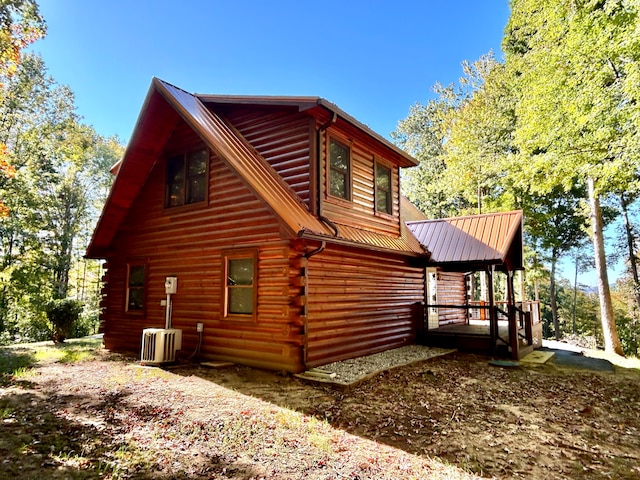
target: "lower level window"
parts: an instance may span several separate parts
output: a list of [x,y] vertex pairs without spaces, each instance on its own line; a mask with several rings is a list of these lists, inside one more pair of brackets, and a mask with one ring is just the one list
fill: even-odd
[[238,317],[248,319],[253,319],[256,311],[257,289],[257,267],[257,252],[254,250],[240,250],[227,252],[224,256],[224,270],[225,274],[224,281],[225,295],[224,293],[224,317]]
[[145,289],[146,269],[144,264],[129,264],[127,270],[126,312],[143,312],[145,304]]

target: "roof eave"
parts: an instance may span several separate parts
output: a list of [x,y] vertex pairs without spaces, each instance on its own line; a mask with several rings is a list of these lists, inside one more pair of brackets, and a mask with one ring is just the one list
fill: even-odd
[[361,248],[368,250],[390,254],[406,256],[416,258],[421,258],[428,260],[430,255],[429,252],[419,252],[407,250],[398,250],[369,244],[347,239],[341,238],[326,234],[321,234],[302,229],[299,233],[297,237],[310,240],[323,241],[339,245]]
[[389,148],[405,160],[401,165],[403,167],[411,167],[419,165],[419,161],[382,136],[341,109],[336,105],[320,97],[317,104],[320,105],[334,113],[343,119],[366,133]]
[[194,96],[206,103],[232,104],[249,105],[261,105],[290,106],[297,107],[299,111],[303,111],[308,110],[316,106],[321,106],[340,117],[347,122],[366,133],[399,155],[403,160],[401,167],[410,167],[419,165],[419,161],[379,134],[343,110],[333,103],[321,97],[311,96],[255,96],[194,94]]

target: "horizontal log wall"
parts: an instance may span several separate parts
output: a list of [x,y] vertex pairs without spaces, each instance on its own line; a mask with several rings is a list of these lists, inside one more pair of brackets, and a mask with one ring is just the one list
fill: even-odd
[[[295,278],[301,272],[289,269],[290,243],[280,238],[278,221],[221,160],[212,154],[210,162],[208,203],[164,209],[164,160],[158,161],[115,239],[108,265],[104,319],[105,345],[110,349],[139,351],[142,329],[150,327],[164,327],[165,312],[160,300],[165,299],[164,280],[166,276],[178,276],[178,291],[173,297],[173,327],[183,329],[183,354],[191,354],[198,344],[197,321],[205,325],[201,352],[206,358],[226,360],[272,369],[299,371],[302,367],[302,342],[303,326],[299,324],[301,307],[294,304],[302,289]],[[258,306],[256,323],[222,319],[222,253],[225,249],[258,247]],[[148,267],[145,315],[128,314],[124,312],[125,297],[126,263],[143,260]],[[167,154],[204,147],[187,126],[182,123],[168,142]]]
[[301,199],[309,206],[310,198],[310,171],[311,139],[313,124],[309,118],[294,111],[287,109],[258,110],[254,107],[250,108],[236,107],[225,109],[224,114],[238,130],[292,188]]
[[424,301],[424,269],[409,266],[405,260],[395,257],[363,251],[352,250],[329,246],[321,253],[310,258],[308,264],[308,337],[307,366],[315,366],[368,354],[412,343],[415,339],[419,313],[418,303]]
[[[466,305],[466,286],[463,272],[450,272],[438,271],[437,294],[437,301],[438,305],[449,305],[462,306]],[[466,323],[466,310],[462,308],[445,308],[438,308],[438,318],[440,326],[462,323]]]
[[[384,157],[374,151],[372,146],[364,136],[354,136],[354,131],[342,131],[334,127],[327,131],[323,139],[323,154],[322,169],[320,173],[322,180],[322,215],[337,222],[374,231],[396,235],[400,234],[399,187],[399,168],[385,161]],[[351,149],[351,191],[352,197],[350,201],[335,198],[329,195],[328,176],[327,172],[328,164],[327,145],[332,132],[336,135],[336,139],[343,141],[343,135],[349,134]],[[392,179],[393,207],[393,215],[375,212],[374,161],[378,160],[391,169]]]

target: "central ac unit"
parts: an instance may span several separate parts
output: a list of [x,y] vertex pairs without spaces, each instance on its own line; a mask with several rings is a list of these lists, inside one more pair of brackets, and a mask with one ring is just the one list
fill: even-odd
[[174,362],[176,358],[176,354],[177,350],[181,349],[182,337],[182,331],[178,329],[147,328],[143,330],[142,337],[141,362],[147,364],[158,364]]

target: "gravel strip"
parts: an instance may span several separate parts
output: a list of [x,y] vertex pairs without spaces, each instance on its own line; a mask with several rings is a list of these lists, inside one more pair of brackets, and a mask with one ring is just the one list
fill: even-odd
[[406,365],[452,352],[456,350],[416,345],[410,345],[366,356],[332,363],[309,370],[296,376],[303,379],[345,386],[352,386],[381,372],[396,367]]

